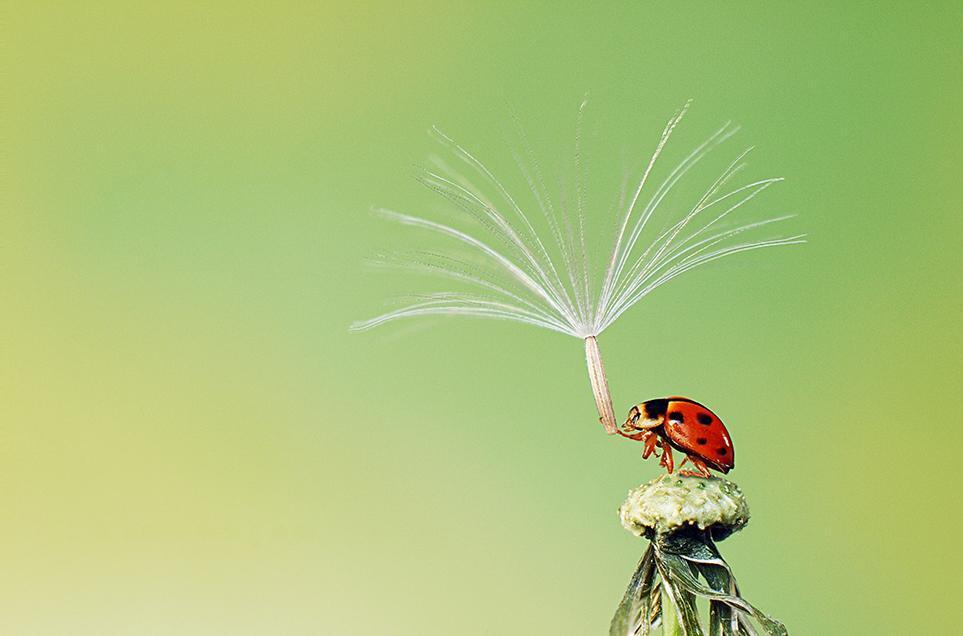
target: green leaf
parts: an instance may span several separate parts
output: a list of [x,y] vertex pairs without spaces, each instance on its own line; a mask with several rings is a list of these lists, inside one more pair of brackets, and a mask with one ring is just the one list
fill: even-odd
[[[735,627],[733,613],[731,607],[722,601],[710,600],[710,622],[709,632],[710,636],[731,636]],[[728,569],[711,563],[697,563],[696,567],[706,580],[710,588],[717,592],[724,593],[731,593],[731,577]]]
[[[656,551],[655,561],[662,580],[662,585],[677,613],[683,636],[704,636],[704,632],[698,618],[695,596],[684,582],[684,577],[693,578],[689,565],[681,557]],[[663,608],[663,616],[666,616],[668,608]],[[681,575],[684,569],[685,575]]]
[[781,623],[765,614],[740,597],[727,593],[714,590],[701,583],[693,573],[687,560],[677,554],[666,552],[661,552],[656,554],[656,562],[665,582],[667,574],[673,577],[676,584],[689,593],[699,595],[715,601],[719,601],[727,604],[736,610],[750,615],[764,631],[767,636],[788,636],[788,631]]
[[[638,633],[644,635],[649,634],[651,622],[654,618],[652,610],[655,572],[654,551],[651,544],[642,557],[610,624],[610,636],[634,636]],[[642,630],[637,631],[640,625]]]

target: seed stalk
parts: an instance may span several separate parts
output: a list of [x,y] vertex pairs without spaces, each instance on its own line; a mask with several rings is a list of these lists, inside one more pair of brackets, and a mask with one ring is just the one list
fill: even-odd
[[590,336],[585,339],[586,362],[593,393],[599,415],[599,420],[608,435],[615,434],[618,430],[607,380],[596,336]]

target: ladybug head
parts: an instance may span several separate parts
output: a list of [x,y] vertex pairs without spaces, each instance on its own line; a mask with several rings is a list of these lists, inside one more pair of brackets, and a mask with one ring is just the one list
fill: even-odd
[[663,424],[668,406],[668,400],[664,399],[654,399],[634,406],[629,410],[626,426],[637,429],[653,429]]

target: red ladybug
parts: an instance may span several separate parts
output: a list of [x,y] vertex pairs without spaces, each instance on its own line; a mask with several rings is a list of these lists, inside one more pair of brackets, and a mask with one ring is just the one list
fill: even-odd
[[650,400],[633,407],[618,433],[627,438],[644,442],[642,457],[646,458],[654,452],[657,445],[663,449],[660,463],[671,474],[674,469],[672,447],[687,455],[681,466],[687,460],[691,462],[698,472],[680,470],[680,474],[710,477],[709,467],[725,474],[734,467],[734,449],[726,427],[714,413],[703,405],[687,398],[674,396],[665,398]]

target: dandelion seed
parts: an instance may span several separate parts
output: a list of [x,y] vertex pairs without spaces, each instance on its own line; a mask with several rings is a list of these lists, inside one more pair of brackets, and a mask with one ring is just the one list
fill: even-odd
[[[482,266],[454,255],[425,252],[389,260],[385,263],[436,275],[468,285],[474,292],[438,292],[417,297],[411,303],[352,325],[352,330],[365,330],[402,318],[437,315],[461,315],[515,321],[583,339],[589,376],[601,423],[609,434],[616,432],[617,426],[597,337],[652,291],[694,268],[731,255],[764,248],[804,243],[805,234],[740,241],[741,237],[792,217],[783,215],[723,228],[731,215],[782,178],[769,178],[734,187],[728,185],[743,169],[751,147],[737,156],[684,215],[673,223],[669,217],[660,221],[666,229],[647,242],[642,241],[671,191],[708,153],[731,138],[738,130],[727,123],[687,155],[643,202],[650,175],[672,134],[688,109],[688,103],[667,123],[629,198],[623,192],[614,240],[599,277],[593,274],[589,221],[585,213],[584,168],[581,153],[581,125],[586,103],[579,105],[576,131],[574,205],[550,197],[539,165],[521,133],[525,149],[514,157],[533,197],[538,217],[532,217],[483,162],[435,127],[431,130],[435,138],[464,168],[455,168],[438,158],[417,179],[450,202],[464,217],[474,222],[482,232],[469,232],[435,220],[384,209],[378,210],[386,219],[446,237],[452,245],[465,248]],[[483,193],[492,189],[501,203],[496,204]]]

